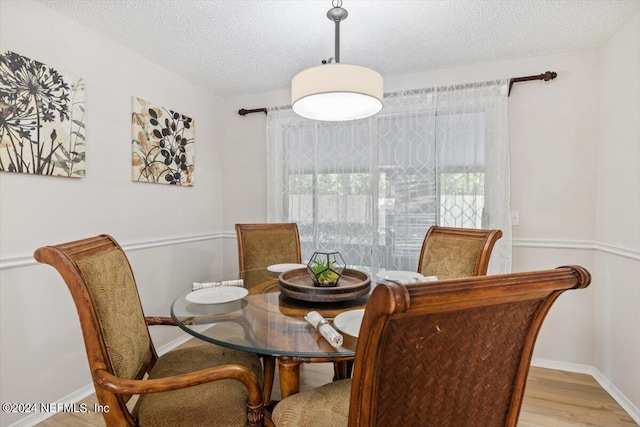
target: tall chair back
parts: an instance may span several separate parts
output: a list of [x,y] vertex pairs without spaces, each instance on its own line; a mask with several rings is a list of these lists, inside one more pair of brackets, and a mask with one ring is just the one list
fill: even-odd
[[467,278],[412,285],[389,284],[375,287],[367,306],[357,346],[350,400],[349,426],[465,426],[469,427],[516,426],[535,341],[546,314],[558,296],[566,290],[587,287],[591,277],[584,268],[575,266],[545,271]]
[[[37,261],[54,266],[60,273],[65,281],[72,296],[77,309],[91,371],[104,370],[120,378],[136,380],[149,373],[158,358],[149,334],[131,267],[128,260],[118,243],[109,236],[101,236],[58,245],[39,248],[34,255]],[[109,408],[113,419],[127,419],[132,426],[134,422],[126,407],[126,403],[131,396],[115,394],[96,386],[96,392],[99,402]]]
[[426,276],[437,276],[440,280],[444,279],[486,275],[492,251],[496,241],[502,237],[502,232],[496,229],[488,230],[431,226],[427,232],[424,240],[419,259],[418,272]]
[[238,245],[239,267],[241,271],[267,267],[272,264],[287,263],[301,263],[301,249],[297,223],[262,223],[260,224],[235,224]]

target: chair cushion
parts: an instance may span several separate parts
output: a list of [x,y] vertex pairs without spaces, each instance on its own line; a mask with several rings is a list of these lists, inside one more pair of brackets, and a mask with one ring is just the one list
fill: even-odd
[[289,396],[276,405],[272,414],[272,420],[277,427],[336,427],[347,426],[350,399],[351,379],[346,379],[333,382],[318,388]]
[[[227,379],[173,391],[141,395],[138,404],[138,416],[140,426],[170,426],[174,427],[187,426],[229,427],[246,425],[246,415],[247,391],[243,384],[237,380]],[[224,348],[210,344],[203,344],[197,346],[176,350],[161,356],[149,375],[150,379],[183,374],[210,367],[229,363],[245,365],[256,373],[262,382],[262,367],[256,354]]]
[[133,379],[144,364],[149,354],[150,348],[149,334],[140,303],[134,278],[127,259],[121,250],[114,248],[103,253],[81,259],[76,262],[83,276],[87,288],[90,293],[100,321],[100,328],[106,344],[108,355],[116,376],[123,378]]
[[420,273],[427,276],[437,276],[439,280],[474,276],[484,245],[484,240],[480,239],[470,239],[462,237],[442,236],[434,235],[430,237],[425,249]]
[[294,229],[288,230],[274,229],[276,230],[245,231],[242,236],[244,247],[244,269],[247,270],[266,267],[272,264],[291,262],[300,262],[297,249],[297,241]]

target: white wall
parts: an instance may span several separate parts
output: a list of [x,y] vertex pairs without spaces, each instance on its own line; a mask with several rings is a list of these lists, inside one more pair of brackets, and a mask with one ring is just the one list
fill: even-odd
[[[640,308],[638,274],[639,243],[637,198],[640,193],[638,144],[637,27],[637,17],[604,48],[551,56],[528,58],[403,75],[385,76],[385,92],[537,74],[550,70],[559,73],[555,80],[547,83],[539,81],[515,84],[509,101],[511,137],[512,209],[520,211],[520,226],[513,228],[514,250],[513,271],[521,271],[550,268],[570,264],[579,264],[591,271],[594,279],[590,288],[567,293],[559,298],[549,314],[538,339],[534,356],[537,363],[553,367],[588,371],[609,384],[608,388],[633,416],[640,420],[638,392],[640,349],[638,343]],[[266,221],[266,146],[264,114],[237,116],[237,110],[290,104],[289,90],[226,99],[223,113],[226,125],[225,154],[224,226],[227,231],[224,250],[227,267],[237,258],[233,229],[234,222]],[[628,84],[628,102],[619,106],[617,97],[610,102],[617,105],[608,115],[601,114],[598,88],[604,73],[614,74],[623,69],[626,80],[608,84],[617,87]],[[619,151],[608,155],[611,166],[605,167],[602,151],[611,147],[598,132],[603,125],[610,132],[626,119]],[[612,202],[622,207],[628,198],[633,199],[629,211],[621,215],[610,207]],[[626,184],[612,195],[608,191],[626,176]],[[600,270],[603,258],[612,258],[606,273]],[[610,235],[603,234],[601,221],[609,221]],[[622,314],[612,306],[619,303],[625,308]],[[624,269],[614,271],[613,265],[628,264]],[[615,169],[619,158],[624,159],[622,169]],[[609,212],[610,220],[603,220],[601,211]],[[623,256],[614,255],[622,247]],[[614,122],[610,116],[619,114]]]
[[[112,234],[126,248],[136,275],[145,311],[149,315],[168,316],[171,300],[193,281],[205,279],[222,265],[221,239],[215,238],[222,228],[222,133],[220,119],[221,99],[213,95],[36,2],[2,0],[0,4],[0,46],[83,78],[86,84],[87,177],[80,179],[0,173],[0,317],[0,402],[55,402],[91,383],[76,313],[66,287],[52,267],[35,264],[30,256],[37,247],[104,233]],[[138,96],[192,117],[196,125],[196,152],[195,187],[187,188],[131,182],[131,96]],[[154,327],[152,332],[158,348],[181,334],[176,328]],[[25,415],[1,413],[0,425],[8,425]]]
[[[604,244],[640,250],[640,14],[636,16],[601,48],[599,60],[598,107],[599,128],[598,132],[596,228],[596,240]],[[640,407],[640,263],[637,258],[622,257],[602,252],[597,255],[595,275],[599,286],[596,293],[596,346],[595,365],[636,407]]]
[[226,99],[222,117],[225,123],[224,152],[224,170],[225,182],[223,212],[223,225],[227,237],[224,241],[225,270],[232,271],[238,269],[238,257],[237,244],[234,223],[257,223],[266,222],[267,214],[267,181],[266,114],[256,113],[244,116],[237,115],[237,111],[242,108],[248,109],[287,104],[288,90],[269,93],[230,98]]
[[[288,89],[222,100],[52,11],[39,3],[1,0],[0,5],[0,46],[85,78],[87,118],[87,177],[79,180],[0,173],[0,400],[4,402],[55,402],[91,383],[74,307],[63,283],[51,267],[31,264],[30,254],[39,246],[107,232],[124,244],[136,274],[146,313],[166,316],[171,299],[189,283],[224,268],[233,269],[238,258],[233,223],[266,221],[266,146],[264,113],[239,117],[237,109],[290,104]],[[638,415],[640,375],[636,361],[640,359],[639,228],[640,158],[638,151],[638,16],[601,49],[396,76],[385,76],[385,91],[459,83],[558,71],[556,81],[515,84],[510,101],[512,160],[512,204],[520,213],[521,226],[513,228],[515,272],[580,263],[595,275],[591,288],[564,294],[553,308],[538,339],[535,358],[573,366],[594,366]],[[130,182],[130,96],[139,96],[193,117],[196,122],[196,185],[190,189]],[[155,343],[161,347],[179,334],[153,328]],[[16,421],[21,416],[1,414],[0,426]],[[73,199],[59,208],[59,200]],[[178,208],[167,210],[167,201]]]

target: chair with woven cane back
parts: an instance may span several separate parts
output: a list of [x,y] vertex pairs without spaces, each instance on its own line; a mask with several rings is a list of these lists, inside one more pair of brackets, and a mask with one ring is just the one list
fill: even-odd
[[[274,264],[289,263],[301,263],[301,249],[298,228],[296,223],[255,223],[253,224],[235,224],[237,238],[239,262],[239,270],[244,271],[264,268]],[[264,367],[264,396],[265,404],[269,404],[275,375],[275,358],[267,355],[262,355]]]
[[418,272],[426,276],[436,276],[441,280],[445,279],[486,275],[493,247],[502,236],[502,231],[495,229],[489,230],[432,226],[427,232],[423,242],[418,265]]
[[406,285],[394,284],[379,284],[374,290],[367,304],[357,344],[353,378],[335,382],[285,398],[274,408],[272,419],[277,427],[364,426],[516,427],[536,337],[547,312],[560,294],[567,290],[587,287],[591,281],[588,271],[577,265],[550,270],[490,276],[482,276]]
[[[148,325],[172,325],[174,320],[163,317],[145,317],[142,308],[132,269],[124,252],[118,243],[108,234],[52,246],[45,246],[34,251],[36,261],[53,266],[63,278],[73,298],[78,314],[98,403],[109,410],[102,413],[107,426],[259,426],[263,426],[262,369],[257,355],[206,344],[172,351],[159,357],[150,336]],[[139,395],[134,407],[130,410],[127,405],[132,395]]]

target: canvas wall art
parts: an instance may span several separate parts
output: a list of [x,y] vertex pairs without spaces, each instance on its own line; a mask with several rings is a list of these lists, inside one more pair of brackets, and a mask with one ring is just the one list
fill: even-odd
[[185,186],[192,186],[194,182],[194,168],[195,124],[193,119],[177,112],[156,105],[139,97],[132,97],[132,181]]
[[20,173],[73,177],[85,177],[85,131],[84,80],[27,57],[11,51],[5,51],[0,54],[0,171]]

